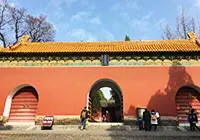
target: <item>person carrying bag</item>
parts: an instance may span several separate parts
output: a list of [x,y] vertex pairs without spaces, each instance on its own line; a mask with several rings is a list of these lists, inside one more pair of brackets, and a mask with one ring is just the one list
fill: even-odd
[[81,128],[79,129],[84,130],[86,129],[86,123],[88,123],[87,117],[88,119],[88,114],[87,107],[83,107],[85,108],[81,111],[80,117],[81,123]]

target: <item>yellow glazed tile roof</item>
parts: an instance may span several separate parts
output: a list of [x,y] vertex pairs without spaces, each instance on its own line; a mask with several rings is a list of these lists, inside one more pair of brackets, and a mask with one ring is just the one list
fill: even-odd
[[71,53],[79,52],[77,53],[96,52],[191,52],[200,51],[200,44],[198,39],[191,38],[187,40],[170,40],[148,41],[127,41],[105,42],[36,42],[29,42],[25,40],[20,41],[18,45],[8,48],[0,48],[0,53],[53,53],[58,53],[62,52]]

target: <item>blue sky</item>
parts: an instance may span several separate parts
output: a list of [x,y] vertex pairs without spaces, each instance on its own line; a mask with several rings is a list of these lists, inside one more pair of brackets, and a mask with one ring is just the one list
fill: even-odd
[[8,0],[9,2],[18,7],[27,9],[29,13],[36,16],[42,14],[47,15],[47,20],[55,26],[56,32],[55,41],[107,41],[124,40],[126,33],[133,40],[156,40],[161,39],[161,30],[160,25],[164,25],[166,22],[173,27],[175,24],[176,17],[180,12],[180,8],[182,5],[185,9],[187,17],[196,16],[197,18],[200,13],[200,0]]
[[111,98],[111,94],[110,91],[113,90],[109,87],[103,87],[99,89],[103,92],[103,93],[106,99],[109,100]]

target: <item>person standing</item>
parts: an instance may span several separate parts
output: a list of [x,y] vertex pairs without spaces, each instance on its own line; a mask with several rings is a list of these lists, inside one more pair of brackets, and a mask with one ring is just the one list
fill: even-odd
[[85,108],[81,111],[80,117],[81,121],[81,128],[79,129],[84,130],[86,129],[86,123],[88,116],[88,114],[87,107],[83,107]]
[[157,111],[156,113],[154,109],[152,109],[151,114],[151,124],[150,131],[153,126],[154,128],[154,130],[155,132],[158,124],[159,113],[158,115]]
[[197,114],[193,108],[190,113],[188,115],[188,119],[190,126],[190,131],[195,131],[195,127],[196,128],[200,131],[200,130],[196,125],[196,124],[198,121],[198,119]]
[[158,111],[156,111],[156,113],[158,124],[159,126],[160,120],[160,116]]
[[103,122],[106,122],[106,115],[104,113],[102,117],[103,118]]
[[150,120],[151,116],[149,111],[146,109],[145,110],[143,113],[143,118],[145,131],[150,131]]
[[139,130],[142,130],[143,128],[143,123],[142,119],[143,121],[142,117],[138,117],[138,122],[137,122]]
[[106,111],[106,122],[110,122],[110,115],[107,109]]

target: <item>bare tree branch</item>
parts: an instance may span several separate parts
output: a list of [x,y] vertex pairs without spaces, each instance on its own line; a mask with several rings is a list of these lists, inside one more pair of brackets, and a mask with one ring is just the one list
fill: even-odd
[[197,34],[197,36],[199,36],[200,38],[200,24],[199,22],[195,22],[195,18],[194,17],[190,18],[191,19],[186,18],[184,9],[182,6],[181,13],[181,14],[176,17],[176,26],[175,30],[171,30],[170,31],[169,26],[168,24],[164,25],[166,26],[164,30],[162,28],[162,33],[161,37],[164,39],[169,39],[167,40],[176,39],[187,39],[187,33],[189,32],[193,32]]
[[13,30],[14,28],[15,39],[13,43],[14,46],[24,34],[25,35],[26,32],[24,28],[26,23],[25,24],[26,14],[26,10],[24,9],[18,9],[14,7],[9,7],[10,12],[12,20]]
[[19,9],[15,7],[13,7],[7,3],[7,0],[5,0],[5,3],[0,3],[0,41],[2,42],[3,46],[4,47],[8,47],[9,44],[11,44],[15,45],[20,39],[23,35],[30,35],[31,39],[31,41],[35,42],[46,41],[53,41],[55,34],[55,30],[53,26],[53,25],[46,21],[46,16],[40,15],[42,16],[37,17],[31,16],[33,15],[28,15],[26,10],[24,9]]
[[192,31],[195,33],[196,32],[195,27],[196,29],[195,24],[195,20],[193,16],[192,18],[192,22],[191,20],[192,24],[191,22],[192,26]]
[[5,49],[6,45],[6,41],[4,36],[0,31],[0,39],[3,43],[3,46]]
[[3,44],[4,49],[6,46],[7,48],[6,41],[7,43],[6,39],[6,35],[5,30],[7,30],[9,23],[10,25],[11,20],[9,16],[8,6],[7,1],[3,1],[0,5],[0,40]]
[[41,15],[37,18],[38,17],[34,17],[29,15],[27,19],[28,31],[31,37],[31,41],[33,42],[48,41],[53,41],[53,40],[55,33],[54,27],[49,23],[46,21],[46,17],[42,15]]
[[182,6],[181,13],[182,11],[181,16],[181,23],[183,34],[183,38],[186,39],[187,39],[187,30],[185,20],[184,10]]

